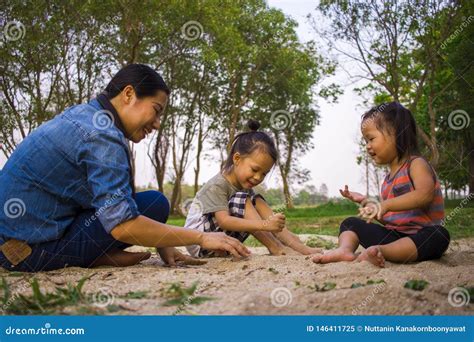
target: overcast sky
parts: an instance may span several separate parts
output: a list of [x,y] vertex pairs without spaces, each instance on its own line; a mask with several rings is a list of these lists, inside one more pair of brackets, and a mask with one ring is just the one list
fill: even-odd
[[[338,103],[331,104],[319,98],[317,103],[320,111],[320,125],[316,127],[313,136],[313,141],[315,148],[300,159],[301,166],[311,171],[311,179],[307,184],[312,184],[318,188],[324,182],[328,187],[330,196],[337,196],[339,188],[345,184],[349,184],[353,189],[363,192],[364,188],[362,178],[362,168],[355,163],[358,150],[356,142],[359,130],[362,99],[358,98],[353,92],[354,85],[348,85],[349,80],[344,72],[338,70],[336,76],[330,80],[345,84],[344,95],[339,98]],[[302,42],[318,38],[307,21],[306,17],[308,13],[314,13],[317,2],[301,0],[269,0],[269,6],[278,8],[298,22],[297,34]],[[136,174],[137,185],[156,184],[153,169],[146,154],[147,140],[137,145]],[[205,182],[218,172],[219,166],[215,161],[203,160],[200,178],[200,183]],[[192,184],[194,163],[189,166],[185,176],[185,182]],[[278,185],[275,173],[268,176],[265,184],[274,186]],[[0,167],[4,165],[5,159],[0,156]],[[317,42],[322,46],[322,42]]]

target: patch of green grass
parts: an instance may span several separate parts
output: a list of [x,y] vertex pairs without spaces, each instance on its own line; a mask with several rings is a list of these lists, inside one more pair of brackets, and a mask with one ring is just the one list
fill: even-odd
[[167,224],[176,226],[180,227],[184,227],[185,221],[186,219],[182,217],[177,216],[173,216],[168,219]]
[[362,287],[368,285],[378,284],[380,283],[384,283],[386,282],[382,279],[378,280],[368,280],[365,284],[361,283],[353,283],[351,286],[351,288],[357,288]]
[[119,297],[126,299],[139,299],[146,298],[148,291],[131,291],[124,295]]
[[428,285],[429,284],[427,281],[423,280],[419,280],[413,279],[415,280],[411,280],[407,281],[404,285],[404,288],[406,288],[417,291],[421,291],[425,289]]
[[459,207],[458,209],[446,209],[446,216],[445,225],[450,234],[452,239],[457,239],[469,237],[474,237],[474,208],[470,207],[466,207],[462,208]]
[[264,247],[264,245],[253,236],[250,236],[245,240],[244,245],[248,247]]
[[315,236],[311,236],[306,242],[306,245],[310,247],[322,248],[327,249],[332,249],[336,247],[337,245],[331,241],[323,239],[319,237]]
[[279,271],[271,267],[267,269],[269,270],[267,271],[269,271],[274,274],[279,274]]
[[329,291],[335,288],[336,287],[336,283],[330,282],[325,282],[324,284],[320,286],[321,285],[316,284],[313,286],[308,286],[309,288],[314,290],[318,292],[324,292]]
[[88,278],[84,276],[77,284],[73,285],[68,283],[66,287],[56,287],[55,291],[43,293],[36,278],[33,278],[30,283],[33,294],[31,295],[18,294],[12,295],[8,284],[5,278],[2,278],[2,282],[0,286],[3,290],[2,302],[5,313],[17,315],[47,315],[57,313],[59,309],[69,306],[75,306],[81,304],[90,304],[90,298],[82,292],[82,288],[85,282]]
[[194,282],[190,287],[184,287],[179,283],[174,283],[169,286],[169,288],[164,291],[164,296],[169,299],[162,305],[167,306],[190,305],[198,305],[202,303],[208,301],[216,299],[212,297],[201,296],[197,296],[195,293],[198,286],[198,282]]
[[470,286],[472,287],[465,287],[469,294],[470,303],[474,303],[474,287]]
[[312,217],[312,218],[323,217],[337,216],[344,215],[350,215],[357,211],[358,205],[348,200],[342,200],[337,202],[331,201],[317,206],[311,207],[303,207],[286,210],[285,214],[287,218],[291,218]]

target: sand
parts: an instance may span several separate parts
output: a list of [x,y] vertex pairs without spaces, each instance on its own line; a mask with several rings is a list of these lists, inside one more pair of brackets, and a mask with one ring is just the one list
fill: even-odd
[[[285,256],[268,256],[265,248],[252,248],[253,254],[248,260],[235,262],[225,258],[212,258],[203,266],[171,268],[165,267],[156,255],[136,266],[124,268],[103,267],[94,269],[71,268],[35,274],[43,290],[52,290],[57,286],[63,286],[68,282],[74,283],[86,275],[90,276],[84,287],[85,293],[102,293],[97,298],[97,305],[102,314],[149,315],[193,314],[200,315],[418,315],[472,315],[473,303],[456,307],[457,299],[448,300],[449,291],[458,286],[470,287],[474,286],[474,238],[452,241],[447,253],[439,260],[404,265],[387,262],[385,268],[379,268],[368,263],[343,262],[324,265],[313,264],[309,257],[297,255]],[[195,280],[199,282],[196,295],[214,298],[199,305],[165,306],[166,291],[172,283],[179,283],[188,288]],[[30,276],[14,277],[2,270],[0,276],[6,277],[13,293],[32,293],[27,282]],[[426,280],[429,284],[421,292],[405,288],[403,284],[412,279]],[[127,292],[147,291],[144,298],[134,299],[122,298]],[[63,314],[74,313],[74,308],[67,308],[58,312]],[[117,308],[111,313],[103,309],[108,304]],[[366,285],[368,280],[385,282]],[[325,239],[335,241],[335,237],[319,236]],[[357,283],[365,285],[357,288],[350,288]],[[325,283],[335,283],[326,285],[326,291],[321,291]]]

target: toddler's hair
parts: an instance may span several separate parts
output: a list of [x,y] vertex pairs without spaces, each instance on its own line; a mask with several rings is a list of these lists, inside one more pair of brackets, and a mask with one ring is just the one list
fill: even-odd
[[398,102],[390,102],[374,107],[362,115],[362,127],[367,120],[373,120],[376,126],[380,131],[384,131],[395,135],[397,154],[399,160],[403,159],[403,157],[413,155],[418,155],[417,129],[415,120],[411,112]]
[[258,131],[260,124],[257,120],[248,120],[247,126],[250,131],[238,134],[233,140],[231,150],[223,167],[223,171],[228,172],[233,165],[233,155],[238,152],[242,156],[246,156],[252,154],[255,150],[259,150],[270,155],[275,163],[278,159],[278,153],[274,141],[269,135],[262,131]]

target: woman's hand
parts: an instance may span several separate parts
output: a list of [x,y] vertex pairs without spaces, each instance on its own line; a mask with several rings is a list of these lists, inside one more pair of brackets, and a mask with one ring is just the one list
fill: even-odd
[[345,185],[345,186],[344,190],[340,189],[339,190],[342,196],[348,199],[357,203],[360,203],[366,199],[366,196],[363,195],[357,192],[353,192],[349,191],[348,185]]
[[251,253],[241,242],[236,239],[229,236],[224,233],[203,233],[201,240],[200,246],[205,249],[212,250],[219,250],[226,251],[232,254],[235,258],[239,259],[243,257],[248,257]]
[[172,267],[183,265],[202,265],[207,263],[207,261],[194,258],[188,255],[182,253],[174,247],[165,247],[163,248],[157,248],[157,252],[158,252],[161,258],[166,265]]

